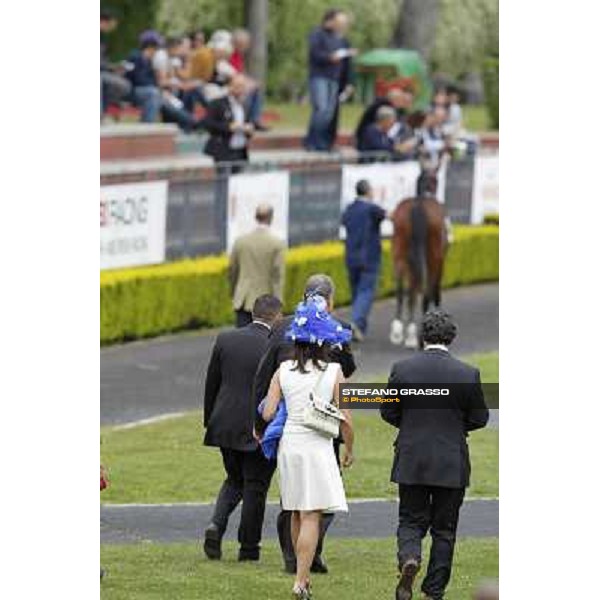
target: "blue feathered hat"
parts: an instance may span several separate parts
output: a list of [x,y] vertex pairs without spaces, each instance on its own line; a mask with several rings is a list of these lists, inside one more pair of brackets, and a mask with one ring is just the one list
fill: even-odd
[[323,345],[324,343],[332,345],[340,345],[350,341],[352,334],[350,330],[344,327],[328,313],[326,300],[321,295],[313,295],[297,305],[293,321],[286,331],[286,339],[295,342],[302,342]]

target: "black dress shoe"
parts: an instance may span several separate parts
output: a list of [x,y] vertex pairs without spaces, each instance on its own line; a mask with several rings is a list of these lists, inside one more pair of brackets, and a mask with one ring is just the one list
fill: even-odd
[[204,547],[204,551],[207,557],[212,560],[220,560],[222,555],[221,545],[222,533],[216,525],[211,523],[205,531]]
[[259,551],[253,551],[249,552],[240,550],[238,554],[238,562],[253,561],[260,561],[260,555]]
[[400,580],[396,589],[396,600],[411,600],[413,597],[413,586],[415,578],[419,570],[420,566],[418,561],[414,559],[409,559],[402,566],[401,571]]
[[310,570],[313,573],[328,574],[328,569],[327,565],[321,556],[315,556],[312,563]]
[[254,127],[255,131],[260,132],[265,132],[270,131],[271,128],[270,127],[263,124],[264,123],[257,122],[255,124],[254,122]]

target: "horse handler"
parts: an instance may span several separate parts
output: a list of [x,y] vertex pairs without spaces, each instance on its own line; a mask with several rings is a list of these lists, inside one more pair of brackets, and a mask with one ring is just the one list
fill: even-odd
[[362,179],[356,185],[356,198],[345,210],[342,216],[342,223],[346,229],[345,252],[346,264],[352,296],[352,327],[354,338],[358,341],[362,341],[367,330],[368,318],[376,292],[381,260],[381,243],[380,224],[387,216],[386,211],[373,202],[373,191],[369,181]]

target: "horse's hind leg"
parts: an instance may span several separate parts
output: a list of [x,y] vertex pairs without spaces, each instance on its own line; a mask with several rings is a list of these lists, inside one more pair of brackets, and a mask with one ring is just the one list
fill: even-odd
[[433,302],[436,307],[439,307],[441,304],[441,282],[439,279],[435,284],[433,290]]
[[402,274],[396,278],[396,319],[402,321],[403,315],[404,291],[404,283]]
[[399,272],[396,277],[396,311],[395,318],[392,322],[390,330],[390,339],[391,343],[398,345],[404,341],[404,327],[402,319],[403,318],[404,290],[404,278],[403,273]]
[[418,338],[418,327],[415,321],[415,308],[418,291],[415,281],[411,281],[408,302],[408,321],[405,344],[407,348],[417,348],[419,343]]
[[432,298],[433,296],[433,291],[432,287],[428,284],[425,289],[423,294],[422,301],[422,311],[423,315],[427,312]]

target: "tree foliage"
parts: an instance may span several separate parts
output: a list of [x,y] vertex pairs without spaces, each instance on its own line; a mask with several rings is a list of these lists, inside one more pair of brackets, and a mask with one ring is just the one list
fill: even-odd
[[480,71],[485,55],[497,53],[498,43],[498,0],[443,0],[437,26],[436,37],[431,63],[433,69],[445,72],[455,76],[467,71]]
[[[388,46],[402,10],[402,0],[301,0],[269,0],[269,62],[268,91],[277,94],[295,94],[305,88],[307,69],[306,63],[307,37],[310,30],[320,22],[323,12],[332,5],[348,10],[354,16],[354,25],[350,33],[351,43],[362,50]],[[498,54],[498,0],[440,0],[440,5],[435,40],[430,62],[432,68],[456,76],[468,70],[481,71],[484,57]],[[118,47],[128,49],[135,45],[136,34],[150,23],[151,15],[155,11],[153,24],[166,34],[182,33],[199,27],[209,33],[218,28],[230,28],[244,25],[244,0],[148,0],[143,3],[136,0],[120,0],[113,3],[118,8],[123,7],[123,19],[115,37],[124,38]]]
[[155,27],[156,16],[161,0],[145,0],[141,2],[137,0],[108,0],[102,1],[101,6],[109,6],[115,11],[119,18],[119,25],[117,30],[108,37],[108,48],[110,56],[114,59],[123,59],[138,43],[138,36],[143,30]]

